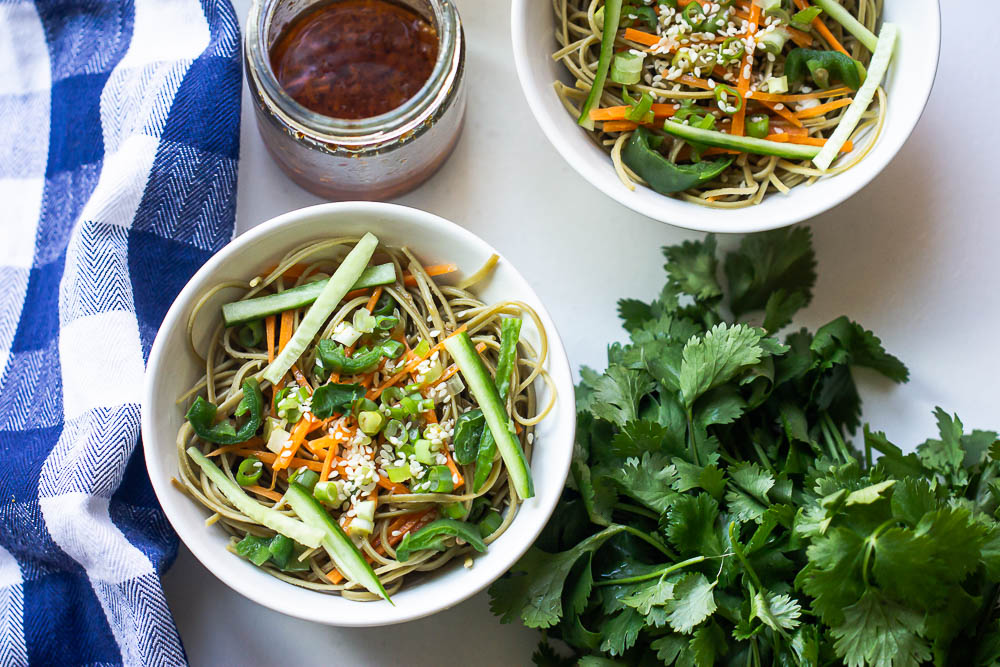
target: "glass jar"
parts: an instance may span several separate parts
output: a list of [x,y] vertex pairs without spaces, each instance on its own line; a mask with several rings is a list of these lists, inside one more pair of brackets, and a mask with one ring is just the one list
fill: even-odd
[[246,71],[259,132],[268,151],[285,172],[303,188],[326,198],[378,200],[395,197],[415,188],[432,175],[450,155],[462,130],[466,101],[465,78],[465,41],[459,14],[451,0],[395,0],[423,16],[434,26],[439,40],[437,58],[430,77],[418,93],[397,108],[378,116],[355,120],[328,117],[312,111],[298,103],[281,88],[271,66],[269,51],[290,21],[314,5],[331,0],[253,0],[247,24],[245,48]]

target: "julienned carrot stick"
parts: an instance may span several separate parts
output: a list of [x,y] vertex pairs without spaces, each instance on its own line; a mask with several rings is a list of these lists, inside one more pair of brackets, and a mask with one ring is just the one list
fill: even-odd
[[[625,120],[625,114],[630,107],[623,105],[622,106],[608,107],[592,110],[590,114],[591,119],[597,121],[618,121]],[[655,117],[660,118],[672,117],[677,111],[680,105],[668,103],[659,103],[651,105],[651,110]]]
[[[406,533],[416,530],[434,510],[429,509],[420,513],[403,515],[396,520],[389,528],[389,536],[388,540],[391,546],[398,544]],[[325,574],[327,577],[335,586],[345,579],[336,568]],[[384,555],[385,551],[381,543],[377,543],[374,548],[379,553]],[[370,564],[372,560],[366,553],[365,558]]]
[[841,98],[817,106],[804,109],[795,113],[795,116],[800,119],[810,118],[823,115],[829,112],[848,106],[853,102],[853,98]]
[[246,491],[254,493],[275,501],[280,500],[281,494],[275,491],[256,485],[253,485],[244,487]]
[[[449,264],[432,265],[424,267],[424,271],[428,276],[433,277],[443,275],[457,271],[458,269],[457,265],[449,263]],[[415,277],[411,274],[404,274],[404,284],[409,287],[416,286],[417,282]]]
[[[277,459],[277,455],[269,451],[249,449],[238,449],[234,452],[242,456],[255,456],[264,463],[270,466]],[[322,462],[314,460],[299,458],[295,457],[289,461],[289,467],[299,468],[304,466],[319,473],[322,469]],[[334,465],[346,465],[346,461],[338,460],[335,456]]]
[[383,287],[379,286],[373,292],[371,297],[366,305],[366,309],[371,313],[374,309],[375,306],[383,291]]
[[[831,48],[849,56],[850,55],[835,37],[818,15],[812,20],[812,25],[827,42]],[[801,10],[807,9],[811,6],[807,0],[794,0],[797,7]]]
[[379,475],[377,482],[378,485],[388,490],[393,494],[406,494],[410,493],[409,489],[406,486],[393,482],[383,475]]
[[652,47],[656,45],[661,41],[661,36],[645,32],[631,28],[626,28],[623,39]]
[[305,416],[296,423],[291,433],[288,441],[282,448],[271,468],[277,470],[289,468],[289,463],[293,458],[299,447],[302,443],[312,424],[312,420],[310,416]]
[[[293,310],[281,312],[281,315],[277,352],[279,355],[292,336],[293,322]],[[282,378],[273,388],[272,410],[276,413],[276,402],[278,394],[284,386],[284,379]]]
[[[378,387],[368,392],[367,397],[373,400],[379,397],[384,390],[394,385],[409,374],[425,359],[429,357],[436,351],[440,351],[444,346],[444,340],[431,347],[425,355],[415,357],[409,364]],[[451,334],[453,336],[467,329],[467,325],[463,324]]]
[[850,94],[852,91],[848,88],[842,87],[816,91],[811,93],[793,94],[773,94],[756,91],[752,93],[751,99],[764,102],[780,102],[784,103],[793,102],[799,102],[814,99],[820,99],[830,97],[837,97]]
[[265,318],[265,329],[267,342],[268,356],[268,362],[273,362],[275,354],[275,339],[276,317],[275,315],[270,315]]
[[773,103],[757,100],[763,105],[776,114],[780,116],[796,127],[801,128],[804,126],[799,119],[782,103]]
[[[750,89],[750,79],[754,61],[752,53],[748,48],[741,63],[737,83],[737,90],[743,100],[740,107],[733,117],[731,133],[736,136],[744,135],[746,112],[746,96]],[[747,31],[749,39],[753,39],[761,20],[762,12],[760,5],[753,3],[750,8],[749,23]]]

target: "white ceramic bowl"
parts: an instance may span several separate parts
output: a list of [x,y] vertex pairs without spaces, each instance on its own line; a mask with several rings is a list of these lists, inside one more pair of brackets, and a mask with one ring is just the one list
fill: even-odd
[[[279,580],[224,549],[229,538],[221,528],[204,526],[208,512],[169,483],[178,470],[175,436],[183,420],[183,408],[174,402],[202,373],[187,345],[185,327],[192,306],[209,287],[225,281],[244,281],[302,242],[338,235],[373,232],[385,243],[408,246],[427,263],[455,262],[466,276],[480,266],[495,250],[470,232],[435,215],[402,206],[381,203],[349,202],[320,205],[295,211],[270,220],[235,239],[213,257],[194,275],[170,308],[156,338],[149,357],[142,413],[142,432],[147,467],[155,491],[169,521],[192,553],[214,574],[239,593],[263,605],[292,616],[339,626],[376,626],[412,620],[449,608],[485,588],[505,571],[529,548],[549,518],[565,483],[571,457],[575,427],[574,390],[567,358],[553,321],[524,277],[505,258],[500,260],[492,277],[476,290],[487,303],[504,299],[522,300],[536,309],[544,325],[550,346],[546,366],[558,390],[554,409],[537,428],[531,465],[537,496],[522,504],[510,528],[466,569],[458,562],[393,595],[394,607],[384,602],[357,602],[300,588]],[[521,333],[527,341],[537,342],[537,332],[528,318]],[[201,340],[208,339],[208,322],[201,321],[196,331]],[[549,396],[541,382],[540,403]],[[224,294],[217,299],[218,305],[227,300]]]
[[837,176],[823,179],[811,186],[793,188],[789,195],[771,194],[759,205],[735,210],[712,209],[662,195],[640,185],[632,192],[620,182],[606,153],[579,127],[553,91],[552,85],[558,78],[572,84],[562,65],[550,57],[557,47],[554,35],[555,23],[551,2],[547,0],[512,0],[512,38],[515,62],[522,88],[533,113],[545,134],[565,160],[596,188],[635,211],[671,225],[699,231],[746,233],[783,227],[818,215],[842,203],[874,179],[896,155],[919,120],[931,91],[937,68],[940,44],[940,9],[938,0],[884,0],[884,19],[900,26],[900,39],[885,86],[888,96],[888,113],[884,130],[870,154],[855,167]]

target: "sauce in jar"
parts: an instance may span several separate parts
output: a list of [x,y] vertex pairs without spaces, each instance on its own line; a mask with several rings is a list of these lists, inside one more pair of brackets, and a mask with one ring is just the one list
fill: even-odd
[[386,0],[336,0],[312,7],[294,18],[281,33],[270,49],[269,58],[278,83],[296,101],[312,111],[332,118],[355,119],[370,118],[395,109],[415,95],[430,77],[438,55],[438,36],[432,24],[413,10]]

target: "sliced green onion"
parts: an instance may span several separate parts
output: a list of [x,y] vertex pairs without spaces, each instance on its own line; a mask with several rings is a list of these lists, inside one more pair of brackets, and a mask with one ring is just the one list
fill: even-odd
[[415,456],[418,461],[425,465],[433,465],[437,463],[437,457],[430,440],[424,439],[420,439],[415,442],[414,447]]
[[776,54],[780,54],[791,35],[786,29],[780,26],[763,33],[757,38],[756,42],[758,47],[763,49],[766,53]]
[[407,415],[413,416],[419,414],[418,402],[409,396],[406,396],[400,400],[400,407],[404,410]]
[[749,136],[762,139],[768,135],[769,131],[769,124],[770,120],[767,115],[755,115],[747,118],[746,125],[746,134]]
[[404,389],[407,394],[409,394],[420,391],[423,385],[420,383],[410,383],[405,386]]
[[788,92],[788,83],[787,76],[783,76],[779,77],[771,77],[766,80],[765,85],[768,92],[774,94],[784,94]]
[[247,348],[255,348],[263,342],[264,334],[264,328],[262,320],[252,320],[239,329],[238,337],[241,344]]
[[446,503],[441,505],[440,509],[443,515],[448,518],[458,520],[465,519],[468,514],[468,511],[464,503],[458,502]]
[[[717,84],[714,89],[714,95],[720,109],[725,113],[729,115],[733,115],[739,112],[743,107],[744,103],[743,96],[735,89],[725,84]],[[737,104],[735,105],[730,102],[730,97],[734,97]]]
[[319,474],[316,472],[304,466],[295,471],[289,478],[289,481],[299,484],[311,492],[319,481]]
[[363,333],[370,333],[375,330],[376,320],[366,309],[362,308],[355,311],[352,322],[355,329]]
[[342,482],[328,480],[317,482],[314,486],[312,491],[313,497],[320,501],[328,503],[333,506],[341,504],[345,499],[341,488]]
[[413,350],[414,355],[418,357],[423,357],[427,356],[430,352],[431,347],[429,342],[425,340],[421,340],[418,344]]
[[632,101],[629,108],[625,111],[625,119],[639,123],[645,123],[652,122],[653,118],[652,108],[653,98],[651,94],[643,92],[638,99]]
[[375,318],[375,328],[379,330],[386,331],[393,330],[399,323],[399,318],[391,316],[380,315]]
[[400,466],[398,467],[391,467],[385,468],[386,474],[390,481],[397,484],[407,481],[412,477],[408,466]]
[[236,476],[237,483],[243,486],[250,486],[256,484],[263,472],[263,464],[257,457],[251,456],[243,460],[239,465]]
[[719,50],[719,59],[722,65],[727,65],[742,59],[745,53],[745,46],[742,38],[738,37],[728,37],[721,44]]
[[435,409],[435,403],[433,399],[427,398],[428,399],[423,399],[418,402],[418,411],[422,413]]
[[429,468],[425,477],[415,485],[413,491],[418,492],[443,493],[451,493],[454,489],[454,482],[451,471],[447,466],[441,465],[436,465]]
[[705,22],[706,16],[704,10],[699,2],[693,1],[688,4],[684,9],[681,16],[684,21],[692,28],[696,30],[700,29]]
[[809,30],[814,19],[818,17],[823,11],[821,7],[811,6],[798,12],[792,16],[790,22],[793,27],[807,31]]
[[393,386],[385,389],[382,393],[380,399],[383,406],[389,406],[396,403],[405,395],[402,388],[397,386]]
[[385,438],[392,444],[396,446],[407,444],[409,438],[408,433],[402,421],[395,419],[391,419],[385,427],[384,434]]
[[385,421],[384,417],[380,412],[374,411],[365,411],[358,414],[358,420],[359,426],[362,432],[368,435],[375,435],[380,431]]
[[610,70],[610,77],[613,82],[625,85],[632,85],[640,83],[644,60],[644,56],[629,51],[616,54],[612,63]]

